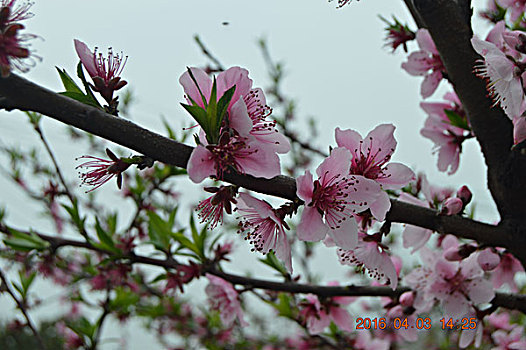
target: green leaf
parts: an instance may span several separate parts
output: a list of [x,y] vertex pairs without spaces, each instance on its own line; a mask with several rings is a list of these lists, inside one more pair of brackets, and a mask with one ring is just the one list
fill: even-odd
[[281,274],[281,275],[285,276],[289,275],[286,269],[282,263],[276,258],[275,254],[272,251],[267,254],[266,253],[265,259],[257,259],[261,262],[275,270]]
[[218,102],[217,107],[217,118],[216,125],[215,125],[218,132],[219,132],[221,126],[224,118],[227,112],[228,108],[229,105],[235,92],[236,87],[234,84],[234,86],[227,90],[223,95]]
[[86,95],[90,98],[96,103],[95,107],[97,107],[101,108],[101,106],[98,102],[94,94],[93,93],[89,84],[86,80],[82,67],[82,64],[80,60],[77,66],[77,75],[81,80],[83,84],[86,91]]
[[78,203],[76,199],[71,207],[65,204],[62,205],[65,210],[67,211],[71,218],[73,222],[77,227],[80,233],[85,231],[85,224],[86,218],[81,218],[79,212]]
[[42,117],[42,116],[40,113],[28,111],[25,111],[25,113],[28,117],[30,121],[30,123],[36,126],[38,125]]
[[210,130],[209,122],[208,118],[207,111],[202,108],[198,106],[194,105],[181,104],[203,129],[207,135],[207,137]]
[[449,120],[451,125],[470,131],[471,131],[471,129],[468,124],[467,119],[464,118],[452,110],[444,109],[444,111]]
[[170,245],[171,226],[154,212],[148,210],[149,224],[149,228],[148,233],[150,238],[150,242],[153,244],[156,249],[163,251],[169,251]]
[[100,242],[101,243],[97,244],[93,242],[92,244],[99,247],[100,248],[111,251],[117,253],[121,253],[120,249],[116,248],[112,238],[101,226],[99,221],[96,217],[95,229]]
[[3,242],[7,245],[16,250],[21,251],[44,250],[50,246],[50,243],[40,238],[39,236],[32,232],[28,234],[15,230],[11,228],[8,228],[10,235],[9,237],[4,239]]
[[61,79],[66,92],[73,92],[78,93],[84,95],[83,91],[82,91],[64,69],[59,69],[61,68],[55,67],[57,70]]
[[71,92],[65,91],[67,92],[62,92],[58,94],[63,95],[73,99],[84,104],[91,105],[91,106],[100,108],[100,106],[97,101],[88,96],[81,92],[80,93],[76,92]]

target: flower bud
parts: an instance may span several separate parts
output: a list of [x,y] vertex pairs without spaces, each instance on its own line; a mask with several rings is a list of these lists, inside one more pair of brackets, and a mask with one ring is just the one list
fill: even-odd
[[461,212],[463,208],[463,201],[459,198],[449,198],[443,202],[443,204],[441,212],[442,215],[453,215],[457,214]]
[[414,293],[412,292],[405,292],[399,297],[399,301],[402,306],[407,307],[413,306],[414,298]]
[[500,261],[500,256],[496,253],[490,248],[486,248],[478,254],[477,259],[477,261],[481,268],[485,271],[489,271],[493,270],[499,265]]
[[456,196],[460,199],[462,200],[464,207],[470,202],[472,198],[472,194],[468,187],[465,185],[464,185],[457,191]]

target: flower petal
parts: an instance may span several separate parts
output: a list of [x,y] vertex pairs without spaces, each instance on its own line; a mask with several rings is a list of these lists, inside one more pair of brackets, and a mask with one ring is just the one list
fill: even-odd
[[304,208],[300,222],[297,228],[297,235],[300,240],[305,241],[319,241],[325,238],[329,229],[325,223],[323,223],[321,215],[315,207],[311,207],[307,205]]

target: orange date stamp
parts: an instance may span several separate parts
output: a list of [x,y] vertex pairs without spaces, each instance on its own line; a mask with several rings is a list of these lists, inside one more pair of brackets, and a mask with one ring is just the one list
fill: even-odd
[[[409,329],[426,330],[430,330],[432,326],[431,320],[428,316],[424,318],[417,318],[413,319],[403,318],[395,318],[391,319],[383,318],[356,318],[356,330],[367,330],[371,329],[376,330],[405,330]],[[440,329],[445,330],[472,330],[477,328],[477,323],[478,319],[474,317],[470,318],[463,318],[459,319],[445,318],[440,319]]]

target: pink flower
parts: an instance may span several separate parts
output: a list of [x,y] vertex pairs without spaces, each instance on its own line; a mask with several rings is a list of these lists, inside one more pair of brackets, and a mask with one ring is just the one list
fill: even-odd
[[288,272],[292,274],[291,250],[284,228],[285,222],[267,202],[257,199],[245,193],[240,193],[237,205],[237,211],[242,215],[241,219],[239,233],[246,233],[245,239],[249,241],[254,247],[258,251],[265,254],[272,250],[281,261],[283,261]]
[[193,151],[188,162],[187,170],[190,178],[193,182],[198,183],[202,182],[206,177],[214,176],[222,180],[224,173],[232,169],[241,174],[249,174],[258,177],[271,178],[280,174],[280,163],[279,158],[273,150],[268,148],[262,148],[260,144],[247,138],[231,136],[226,132],[222,134],[217,145],[213,144],[207,145],[198,145]]
[[124,161],[119,158],[108,149],[105,150],[111,160],[108,160],[96,157],[88,156],[83,156],[76,159],[92,159],[75,167],[78,168],[82,168],[93,169],[80,174],[82,181],[81,185],[85,185],[94,186],[89,192],[93,191],[109,181],[112,177],[117,177],[117,184],[120,190],[122,183],[122,174],[131,164]]
[[[263,148],[270,148],[279,153],[287,153],[290,149],[290,144],[287,138],[276,130],[276,122],[266,120],[273,110],[266,105],[266,98],[261,88],[252,88],[252,81],[249,77],[246,69],[238,67],[232,67],[220,73],[216,78],[217,90],[217,101],[221,98],[225,92],[234,86],[236,87],[227,109],[229,121],[229,127],[235,130],[242,137],[252,136]],[[179,80],[185,91],[188,100],[205,109],[203,96],[208,104],[210,100],[213,82],[209,76],[202,70],[198,68],[191,68],[182,75]]]
[[36,36],[27,34],[19,34],[19,32],[26,27],[18,22],[31,17],[33,13],[27,12],[33,4],[28,2],[15,7],[15,0],[2,0],[0,4],[0,72],[2,77],[7,77],[13,68],[25,73],[31,64],[27,60],[30,56],[30,52],[25,43]]
[[327,300],[323,305],[319,301],[318,297],[312,294],[307,294],[304,302],[300,303],[300,316],[307,327],[310,334],[320,334],[333,321],[341,330],[349,332],[353,331],[353,325],[351,317],[345,309],[341,307],[346,305],[350,302],[349,298],[342,298],[338,300],[335,298]]
[[524,272],[524,269],[522,265],[514,256],[509,253],[502,253],[500,263],[497,267],[492,274],[492,280],[494,288],[500,288],[503,284],[507,284],[510,288],[512,292],[517,292],[518,290],[517,286],[514,280],[515,274],[518,272]]
[[317,169],[318,180],[313,181],[312,174],[307,170],[304,175],[297,178],[297,194],[305,203],[303,213],[297,229],[297,233],[300,240],[309,241],[318,241],[324,239],[328,234],[334,241],[336,245],[344,249],[352,249],[356,247],[358,239],[358,227],[353,215],[368,209],[371,203],[376,201],[381,192],[380,186],[374,181],[358,175],[349,175],[349,166],[351,162],[351,153],[343,147],[339,147],[332,150],[331,155],[324,160]]
[[[415,178],[413,171],[403,164],[394,162],[389,163],[397,144],[394,135],[395,127],[391,124],[383,124],[376,127],[363,138],[358,132],[349,129],[343,130],[337,128],[335,131],[335,137],[339,147],[344,147],[350,151],[352,155],[350,174],[361,175],[369,179],[375,180],[383,189],[399,189],[406,185]],[[379,197],[376,201],[370,204],[370,209],[374,217],[381,221],[385,219],[385,215],[390,208],[390,201],[388,195],[384,192],[380,192]]]
[[[422,102],[420,105],[428,115],[424,128],[420,130],[421,135],[433,141],[435,145],[434,153],[438,151],[438,170],[445,171],[449,170],[449,174],[453,174],[458,168],[460,155],[463,141],[471,136],[469,122],[460,102],[457,96],[453,93],[448,93],[443,97],[447,102],[435,103]],[[453,125],[450,116],[458,119],[456,125]]]
[[522,349],[526,349],[526,339],[523,338],[523,334],[524,330],[522,326],[516,325],[509,333],[504,330],[498,330],[492,333],[491,337],[496,346],[491,349],[494,350],[499,350]]
[[218,224],[222,224],[223,220],[223,212],[226,211],[229,215],[232,212],[231,203],[237,203],[235,196],[237,192],[237,188],[234,186],[220,186],[219,188],[215,187],[204,187],[205,191],[215,194],[207,199],[200,202],[197,207],[198,215],[201,220],[201,223],[206,222],[210,223],[209,229],[214,229]]
[[427,29],[419,29],[416,34],[416,39],[421,50],[411,53],[408,58],[408,61],[402,64],[402,68],[407,71],[410,75],[417,76],[426,76],[421,86],[421,94],[424,99],[431,96],[438,86],[443,77],[443,73],[445,70],[437,49]]
[[475,71],[478,76],[485,79],[488,84],[487,88],[495,103],[500,105],[508,117],[512,119],[521,115],[523,110],[524,94],[521,79],[522,70],[518,68],[515,62],[493,43],[481,40],[474,36],[471,40],[474,50],[483,57],[483,60],[478,61],[478,65],[475,67]]
[[341,264],[367,268],[369,276],[377,280],[381,283],[389,284],[394,291],[397,287],[398,277],[395,267],[385,247],[381,243],[377,242],[375,238],[362,232],[359,232],[359,239],[357,246],[352,250],[348,250],[338,249],[337,253]]
[[243,313],[239,299],[238,293],[230,283],[221,278],[207,273],[206,276],[210,282],[205,289],[207,295],[211,304],[212,309],[220,311],[221,320],[226,327],[231,327],[236,319],[237,318],[241,326],[245,327],[249,324],[243,319]]
[[109,48],[107,58],[103,57],[102,53],[98,53],[96,47],[94,54],[87,46],[87,45],[79,40],[75,39],[74,42],[76,51],[83,65],[94,82],[93,90],[99,92],[109,105],[113,99],[113,93],[125,86],[127,82],[119,77],[127,61],[127,57],[123,59],[122,55],[114,54],[111,48]]
[[473,255],[459,263],[446,261],[442,258],[438,259],[434,267],[434,275],[427,290],[428,294],[440,300],[445,313],[448,317],[457,318],[467,313],[472,304],[477,304],[490,302],[495,296],[491,283],[483,278],[483,272],[477,263],[476,256]]

